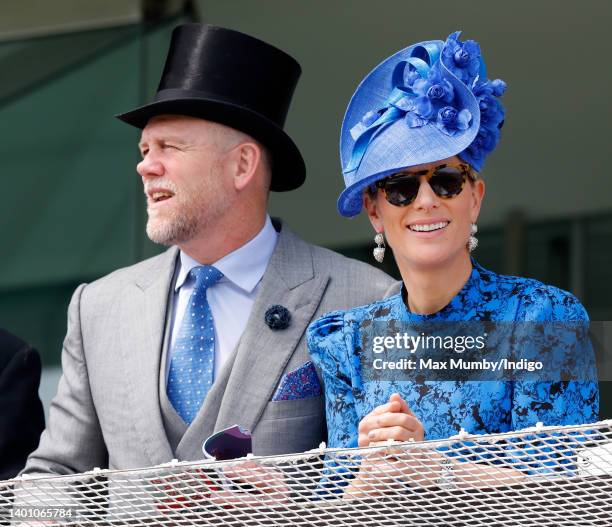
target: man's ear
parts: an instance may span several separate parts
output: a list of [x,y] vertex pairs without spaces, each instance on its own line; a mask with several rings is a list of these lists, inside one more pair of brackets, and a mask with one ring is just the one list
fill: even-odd
[[471,186],[472,195],[471,198],[471,211],[470,209],[471,221],[472,223],[476,223],[480,210],[483,199],[485,195],[485,182],[481,179],[477,179]]
[[247,187],[252,180],[257,171],[262,159],[262,152],[260,146],[252,142],[242,143],[236,147],[234,162],[234,186],[237,191],[240,191]]
[[368,215],[368,217],[375,231],[379,233],[384,231],[384,226],[381,218],[379,212],[378,198],[378,194],[371,195],[368,190],[365,190],[363,196],[363,205]]

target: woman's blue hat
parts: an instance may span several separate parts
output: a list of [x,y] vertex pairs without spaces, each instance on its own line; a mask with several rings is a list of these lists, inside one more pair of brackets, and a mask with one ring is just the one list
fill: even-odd
[[448,158],[457,155],[477,171],[481,170],[486,156],[495,148],[499,140],[505,112],[498,99],[506,89],[505,83],[499,79],[491,81],[486,78],[486,68],[480,53],[480,46],[474,41],[459,41],[460,32],[455,32],[445,41],[426,41],[408,47],[387,58],[366,76],[351,98],[342,125],[340,144],[340,154],[346,188],[338,198],[338,211],[345,216],[354,216],[361,211],[363,190],[375,182],[405,168]]

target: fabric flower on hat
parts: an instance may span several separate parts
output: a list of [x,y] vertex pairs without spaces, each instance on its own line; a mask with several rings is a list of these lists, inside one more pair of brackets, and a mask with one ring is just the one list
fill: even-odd
[[479,44],[472,40],[467,40],[461,43],[458,39],[461,32],[458,31],[451,34],[446,41],[442,53],[442,59],[446,67],[466,85],[471,86],[478,74],[480,69],[480,65],[481,53]]
[[473,91],[478,100],[481,116],[481,125],[490,130],[501,129],[505,116],[505,110],[502,104],[497,99],[506,91],[506,83],[499,79],[491,81],[486,80],[478,80],[475,84]]
[[414,105],[415,116],[407,116],[407,123],[412,127],[425,125],[428,121],[435,121],[436,126],[447,135],[454,136],[468,129],[472,118],[471,113],[466,109],[457,110],[452,104],[455,96],[452,84],[442,76],[438,62],[429,70],[427,79],[420,79],[415,81],[412,87],[413,92],[417,96]]
[[505,92],[507,88],[507,86],[506,82],[500,79],[496,79],[490,82],[491,85],[493,93],[494,96],[498,97],[502,96]]
[[476,137],[467,149],[460,153],[460,157],[471,165],[474,166],[480,166],[488,154],[493,150],[494,150],[500,138],[500,133],[499,129],[491,130],[481,126]]
[[414,112],[421,118],[427,120],[434,119],[441,106],[452,103],[454,96],[454,92],[452,84],[447,80],[443,78],[437,65],[430,69],[426,79],[418,78],[412,85],[412,90],[416,97],[414,101]]
[[500,130],[503,125],[505,117],[505,110],[498,98],[503,95],[506,90],[506,83],[500,79],[496,79],[492,81],[485,79],[477,79],[473,86],[472,90],[478,101],[480,112],[480,125],[479,132],[474,140],[467,149],[460,154],[462,158],[473,166],[481,166],[487,155],[495,149],[500,139]]
[[451,106],[446,106],[439,110],[436,121],[436,125],[441,131],[450,136],[456,135],[468,129],[471,122],[472,116],[468,109],[464,109],[459,111]]
[[489,95],[483,97],[479,100],[479,104],[481,119],[481,127],[484,127],[490,130],[494,130],[500,128],[500,124],[504,121],[505,112],[503,107],[499,101],[494,97]]
[[507,85],[504,81],[500,79],[496,79],[492,81],[485,79],[481,79],[477,79],[472,88],[472,91],[476,97],[482,97],[486,95],[492,95],[496,97],[500,97],[506,92]]

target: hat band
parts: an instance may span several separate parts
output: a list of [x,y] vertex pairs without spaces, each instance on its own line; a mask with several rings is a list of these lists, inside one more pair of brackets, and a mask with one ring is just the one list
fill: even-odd
[[184,101],[195,100],[200,100],[210,102],[215,102],[249,111],[273,123],[279,128],[283,128],[284,119],[279,110],[279,115],[275,115],[268,109],[258,108],[243,101],[239,103],[233,98],[225,96],[216,92],[211,92],[196,90],[177,88],[168,88],[157,91],[153,99],[153,103],[161,102],[186,100]]
[[167,100],[188,99],[195,99],[218,100],[225,102],[232,102],[231,98],[224,97],[218,93],[213,93],[199,90],[195,90],[178,88],[166,88],[158,91],[153,98],[153,102],[162,102]]

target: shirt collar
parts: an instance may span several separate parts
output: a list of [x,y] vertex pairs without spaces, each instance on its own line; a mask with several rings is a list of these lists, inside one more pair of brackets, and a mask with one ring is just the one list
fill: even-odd
[[[278,235],[272,224],[270,217],[266,214],[266,219],[263,227],[255,237],[245,244],[222,258],[212,265],[225,275],[220,281],[229,281],[250,294],[262,278],[269,261],[276,246]],[[180,268],[175,285],[175,293],[183,286],[192,268],[203,265],[182,251],[180,251]]]

